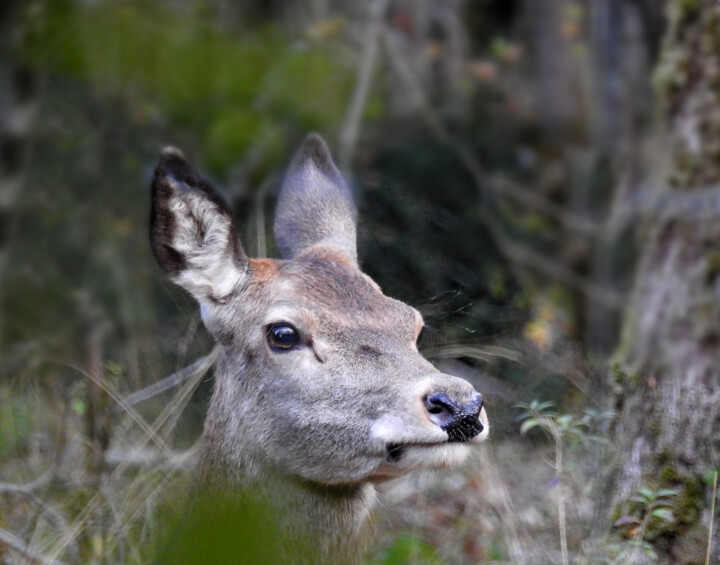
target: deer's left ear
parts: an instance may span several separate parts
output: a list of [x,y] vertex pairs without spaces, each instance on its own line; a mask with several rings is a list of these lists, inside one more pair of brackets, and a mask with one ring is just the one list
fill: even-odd
[[247,274],[248,260],[241,246],[229,206],[207,181],[195,172],[180,151],[174,148],[165,148],[156,169],[152,187],[150,238],[153,252],[160,266],[172,280],[192,294],[202,305],[220,302],[237,289]]
[[274,229],[279,249],[283,258],[289,259],[311,247],[320,245],[334,248],[345,254],[353,264],[357,264],[356,235],[357,210],[350,191],[343,178],[333,161],[327,146],[319,135],[310,133],[294,156],[281,191],[277,206]]

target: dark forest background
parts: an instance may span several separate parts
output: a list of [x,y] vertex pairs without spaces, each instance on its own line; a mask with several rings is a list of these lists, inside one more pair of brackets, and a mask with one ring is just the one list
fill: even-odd
[[150,178],[162,146],[178,145],[231,203],[249,255],[275,256],[271,214],[283,173],[295,148],[310,130],[324,135],[355,194],[360,211],[359,248],[361,266],[390,295],[418,307],[429,325],[421,348],[440,369],[470,379],[484,394],[493,426],[492,440],[465,469],[429,476],[415,476],[386,485],[369,563],[709,563],[718,558],[715,510],[720,412],[720,7],[710,0],[246,0],[6,0],[0,8],[0,561],[8,563],[148,563],[167,540],[192,479],[196,445],[212,383],[213,346],[191,298],[169,282],[156,265],[147,242]]

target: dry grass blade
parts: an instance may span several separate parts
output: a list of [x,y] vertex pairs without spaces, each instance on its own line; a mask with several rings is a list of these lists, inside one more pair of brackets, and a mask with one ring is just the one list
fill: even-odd
[[[116,525],[111,532],[123,532],[129,526],[128,517],[137,515],[138,507],[130,502],[140,500],[142,505],[146,503],[150,494],[156,492],[160,486],[164,484],[166,476],[182,462],[185,458],[176,458],[162,436],[158,433],[172,415],[181,413],[198,384],[214,362],[217,355],[217,348],[209,354],[176,374],[182,374],[186,377],[178,382],[187,381],[172,403],[171,401],[151,426],[120,396],[82,369],[73,367],[97,384],[137,423],[144,433],[143,437],[120,462],[107,479],[108,485],[118,481],[132,462],[136,460],[135,456],[152,440],[160,449],[162,461],[173,461],[169,469],[156,482],[150,481],[143,472],[126,488],[117,490],[116,499],[120,500],[116,510]],[[53,545],[50,558],[52,563],[68,547],[93,520],[93,515],[101,511],[107,503],[106,495],[98,491],[87,503],[79,514]],[[155,465],[154,470],[160,469],[163,465]],[[165,437],[170,431],[166,426]],[[110,543],[109,549],[117,544]],[[130,496],[134,492],[139,496]]]
[[205,374],[209,368],[216,360],[219,348],[215,347],[210,353],[171,375],[144,388],[125,396],[119,404],[120,407],[132,406],[150,399],[159,394],[184,383],[198,374]]
[[719,472],[715,471],[713,477],[713,490],[711,504],[711,509],[708,530],[708,539],[706,553],[705,565],[709,565],[710,561],[712,545],[713,530],[714,522],[715,504],[717,493],[717,485],[718,473]]
[[4,529],[0,528],[0,541],[17,552],[23,555],[23,557],[32,563],[46,564],[51,565],[63,565],[65,563],[54,557],[45,556],[38,553],[27,545],[23,540],[14,534]]
[[23,484],[7,483],[0,483],[0,492],[11,493],[29,494],[38,489],[48,484],[53,478],[55,470],[54,467],[33,480]]
[[161,438],[156,436],[142,417],[133,410],[131,406],[127,405],[121,397],[105,383],[102,382],[87,371],[74,365],[66,365],[79,372],[91,380],[95,385],[99,387],[115,401],[149,436],[158,446],[162,450],[167,453],[171,453],[169,447],[165,445]]
[[502,347],[494,346],[475,347],[463,345],[452,345],[423,349],[422,353],[429,358],[458,358],[465,357],[490,362],[499,357],[521,363],[523,358],[520,353],[516,351]]

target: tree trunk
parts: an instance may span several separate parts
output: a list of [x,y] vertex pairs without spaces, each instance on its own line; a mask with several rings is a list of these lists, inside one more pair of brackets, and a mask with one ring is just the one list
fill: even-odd
[[[666,134],[667,150],[657,169],[663,169],[656,198],[663,204],[645,227],[643,251],[617,357],[619,364],[614,376],[619,392],[615,400],[618,417],[613,433],[613,452],[618,456],[610,465],[605,518],[642,517],[644,509],[629,498],[641,488],[678,490],[671,498],[674,522],[651,519],[642,537],[658,551],[661,563],[684,564],[705,563],[711,490],[707,478],[718,466],[720,400],[720,86],[720,12],[717,3],[698,0],[669,0],[669,26],[658,64],[656,83],[663,107],[660,121]],[[717,541],[717,526],[712,539]]]

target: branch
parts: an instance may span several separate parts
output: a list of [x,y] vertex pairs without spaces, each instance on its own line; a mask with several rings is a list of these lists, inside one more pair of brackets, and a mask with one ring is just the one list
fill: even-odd
[[[506,236],[497,218],[485,208],[481,207],[479,213],[499,251],[506,258],[516,280],[526,289],[531,285],[525,267],[529,266],[569,285],[583,292],[600,303],[613,308],[620,308],[624,303],[623,297],[598,285],[574,272],[563,265],[549,260],[544,256],[512,241]],[[487,188],[504,193],[502,186],[506,188],[511,184],[504,179],[502,184],[492,183],[487,184],[484,180],[488,175],[467,147],[453,139],[431,106],[418,80],[407,62],[403,60],[396,46],[393,34],[386,32],[385,37],[390,60],[407,88],[410,99],[417,107],[427,126],[436,139],[456,152],[463,164],[470,173],[480,191],[484,192]],[[584,232],[591,232],[591,226],[587,221],[570,215],[564,210],[531,194],[516,185],[512,185],[510,195],[527,203],[540,204],[544,209],[570,225]]]
[[52,468],[35,479],[24,484],[6,483],[0,483],[0,492],[11,493],[30,494],[34,491],[50,483],[54,476],[55,472],[55,468]]
[[537,193],[523,188],[508,177],[501,174],[493,174],[486,184],[490,189],[502,195],[513,199],[548,216],[567,228],[584,235],[596,238],[603,237],[605,233],[599,224],[592,220],[570,212],[565,208],[543,197]]
[[611,217],[611,224],[616,231],[639,219],[658,219],[662,222],[678,221],[683,222],[699,222],[718,219],[720,215],[720,186],[715,185],[679,190],[669,190],[658,187],[644,188],[630,201],[621,204]]
[[505,251],[507,255],[514,261],[530,267],[541,272],[546,276],[557,280],[580,291],[597,302],[609,308],[622,309],[626,302],[625,296],[594,283],[586,277],[579,275],[571,269],[560,263],[549,260],[548,257],[522,245],[507,241]]
[[350,166],[356,143],[363,110],[365,106],[373,72],[377,59],[379,36],[382,29],[382,19],[386,11],[388,0],[374,0],[370,6],[369,17],[363,42],[365,47],[358,70],[356,85],[339,137],[339,161],[341,169],[348,170]]

